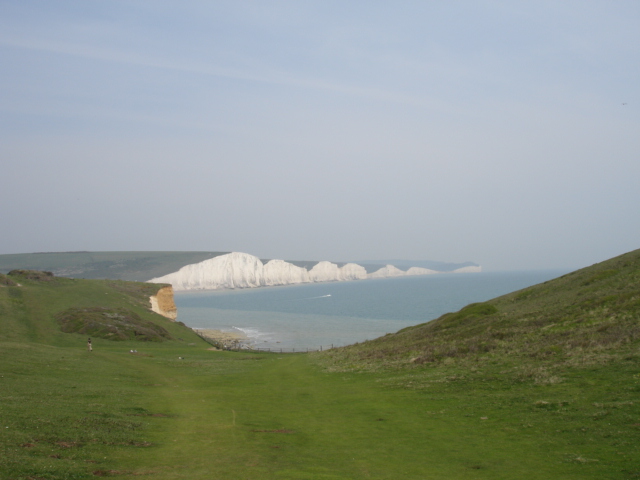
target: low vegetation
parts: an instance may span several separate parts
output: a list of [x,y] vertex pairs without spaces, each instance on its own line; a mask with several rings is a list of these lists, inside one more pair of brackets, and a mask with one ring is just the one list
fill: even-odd
[[[23,274],[8,276],[14,284],[0,283],[0,478],[13,480],[114,478],[193,479],[398,479],[640,479],[640,342],[637,329],[639,321],[640,250],[618,258],[488,302],[471,305],[432,322],[361,344],[312,355],[215,351],[192,331],[149,311],[147,297],[161,286],[104,280],[76,280],[54,277],[46,281]],[[95,337],[92,353],[86,347],[87,332],[63,333],[59,319],[88,316],[110,321],[121,317],[149,322],[169,333],[162,342],[141,342],[130,336],[118,341]]]
[[0,274],[0,286],[17,286],[16,282],[14,281],[9,277],[3,274]]
[[56,315],[56,319],[59,323],[62,331],[66,333],[79,333],[90,337],[121,341],[127,340],[160,341],[166,340],[171,338],[166,329],[150,321],[145,321],[133,311],[121,308],[92,307],[90,308],[70,308]]
[[53,281],[54,277],[53,273],[49,271],[45,271],[22,269],[16,269],[9,272],[7,275],[17,277],[22,277],[29,280],[44,281]]

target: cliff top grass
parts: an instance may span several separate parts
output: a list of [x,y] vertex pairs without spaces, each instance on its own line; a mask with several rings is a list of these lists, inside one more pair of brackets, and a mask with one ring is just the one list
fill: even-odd
[[81,280],[57,277],[50,272],[25,269],[14,269],[0,280],[0,316],[1,322],[0,341],[28,341],[61,346],[86,342],[88,336],[114,340],[134,339],[158,341],[187,336],[193,341],[198,338],[191,330],[184,327],[150,311],[150,297],[167,285],[111,280]]
[[[640,350],[633,325],[637,325],[638,251],[625,256],[489,302],[469,306],[429,324],[413,327],[377,340],[319,355],[209,351],[209,346],[186,327],[149,312],[148,291],[162,286],[122,282],[57,278],[46,281],[19,276],[8,276],[22,286],[0,286],[0,478],[51,480],[142,477],[157,479],[421,479],[640,479]],[[95,339],[93,352],[87,352],[85,334],[62,332],[56,316],[71,309],[116,313],[123,309],[164,328],[172,338],[161,342]]]
[[[110,300],[106,306],[99,306],[71,307],[53,314],[63,333],[76,333],[90,337],[121,341],[127,339],[151,341],[161,341],[172,338],[166,329],[150,320],[144,319],[130,307],[112,306]],[[50,283],[54,290],[58,290],[71,280],[56,278],[51,272],[21,269],[11,271],[0,280],[0,284],[14,289],[9,290],[9,294],[15,299],[21,298],[25,292],[25,288],[31,293],[33,289],[28,287],[44,283]],[[142,284],[130,282],[104,281],[101,286],[109,288],[114,293],[123,293],[127,295],[129,303],[134,304],[139,307],[145,307],[149,302],[149,296],[157,292],[164,285]],[[43,289],[35,288],[36,292],[43,293]],[[9,325],[2,325],[9,330]],[[30,303],[31,308],[37,305]],[[39,308],[47,308],[44,304]],[[100,302],[105,303],[103,297]],[[105,296],[110,293],[104,292]]]

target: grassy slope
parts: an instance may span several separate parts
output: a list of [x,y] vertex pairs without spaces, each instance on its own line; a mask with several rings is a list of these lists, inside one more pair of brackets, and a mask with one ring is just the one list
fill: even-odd
[[548,446],[550,462],[568,461],[590,466],[584,470],[599,470],[603,478],[640,478],[640,249],[548,282],[506,295],[482,304],[474,304],[425,324],[414,326],[372,341],[323,353],[318,359],[328,370],[338,372],[378,372],[392,377],[385,384],[427,394],[442,393],[449,403],[471,418],[485,417],[496,428],[511,432],[516,440],[532,434],[538,446]]
[[531,287],[479,304],[472,304],[455,313],[446,314],[431,322],[411,327],[366,343],[334,351],[333,356],[343,368],[346,362],[356,369],[377,369],[387,366],[402,366],[408,364],[450,364],[471,365],[481,358],[510,363],[514,361],[520,365],[540,361],[554,368],[583,364],[603,363],[636,354],[640,337],[640,249],[627,254]]
[[[502,322],[500,330],[508,329],[507,307],[533,302],[537,294],[526,291],[497,300],[497,315],[483,315],[485,308],[447,317],[459,325],[429,337],[442,348],[432,359],[427,348],[403,348],[396,342],[411,330],[392,336],[368,345],[369,355],[362,345],[322,355],[290,355],[213,352],[191,332],[146,311],[135,283],[59,279],[54,283],[21,282],[24,287],[0,287],[0,477],[61,479],[102,477],[129,478],[134,474],[156,479],[244,478],[263,479],[339,478],[532,479],[640,478],[640,413],[638,401],[640,383],[637,340],[582,345],[580,355],[573,349],[538,347],[518,355],[506,343],[476,352],[456,353],[446,349],[449,334],[461,345],[482,334],[473,327],[474,322]],[[60,333],[52,316],[58,311],[78,305],[130,308],[167,328],[177,340],[158,343],[94,341],[94,353],[87,353],[85,336]],[[568,315],[559,296],[549,306],[540,292],[536,309],[529,303],[529,319],[557,314],[556,324]],[[594,287],[591,277],[614,282],[610,264],[585,273],[584,288]],[[539,326],[528,330],[520,345],[532,345]],[[540,287],[560,296],[551,282]],[[634,278],[633,269],[616,274]],[[379,358],[380,348],[388,348],[387,357]],[[627,282],[610,286],[622,292]],[[429,361],[408,361],[424,354]],[[526,324],[513,315],[511,324]]]

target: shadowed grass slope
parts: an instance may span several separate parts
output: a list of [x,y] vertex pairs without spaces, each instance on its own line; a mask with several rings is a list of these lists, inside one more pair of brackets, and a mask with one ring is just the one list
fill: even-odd
[[56,315],[62,331],[66,333],[80,333],[94,338],[98,337],[113,340],[131,340],[160,341],[172,338],[166,329],[150,321],[146,321],[134,312],[121,308],[92,307],[90,308],[70,308]]

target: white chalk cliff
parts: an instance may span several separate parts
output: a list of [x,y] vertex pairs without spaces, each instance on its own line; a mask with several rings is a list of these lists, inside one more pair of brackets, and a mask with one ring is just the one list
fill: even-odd
[[309,278],[311,282],[322,282],[343,281],[363,279],[367,279],[367,273],[364,267],[351,263],[347,264],[342,267],[338,267],[338,265],[327,261],[321,261],[313,267],[309,272]]
[[405,273],[405,275],[421,275],[432,274],[441,273],[437,271],[430,269],[419,267],[410,267]]
[[170,283],[175,291],[194,290],[210,290],[248,288],[308,283],[344,281],[417,275],[434,274],[440,272],[418,267],[412,267],[405,272],[392,265],[388,265],[372,273],[367,273],[365,268],[351,262],[340,267],[334,263],[322,261],[309,270],[282,260],[270,260],[265,264],[258,258],[247,253],[233,252],[209,259],[199,263],[184,266],[176,272],[149,280],[152,283]]
[[403,271],[392,265],[387,265],[372,273],[369,274],[369,278],[383,278],[403,276],[407,273]]

